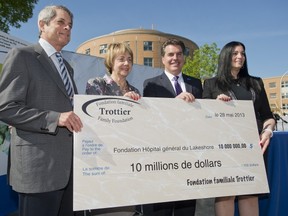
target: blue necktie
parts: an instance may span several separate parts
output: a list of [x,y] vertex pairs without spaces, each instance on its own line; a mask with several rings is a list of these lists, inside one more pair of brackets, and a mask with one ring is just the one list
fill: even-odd
[[60,72],[61,77],[63,82],[68,95],[72,103],[72,101],[74,93],[74,91],[72,85],[68,76],[68,72],[63,61],[63,59],[61,53],[57,52],[56,51],[56,56],[59,62]]
[[182,93],[182,89],[178,81],[179,76],[175,76],[174,78],[173,76],[174,85],[176,93],[176,95],[180,95],[178,94]]

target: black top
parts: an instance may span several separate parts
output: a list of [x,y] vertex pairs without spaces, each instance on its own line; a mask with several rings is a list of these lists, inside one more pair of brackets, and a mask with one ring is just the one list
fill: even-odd
[[252,100],[252,92],[248,90],[243,86],[241,86],[241,85],[236,79],[236,83],[233,83],[231,86],[231,90],[232,90],[234,94],[238,101],[239,100]]

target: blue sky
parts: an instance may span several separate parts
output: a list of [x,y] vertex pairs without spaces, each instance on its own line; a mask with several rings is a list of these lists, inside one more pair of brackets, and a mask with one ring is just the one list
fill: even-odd
[[215,42],[220,49],[227,43],[233,40],[241,41],[245,44],[248,61],[248,68],[251,75],[259,76],[265,78],[276,76],[282,76],[288,69],[288,0],[243,0],[239,1],[223,0],[150,0],[142,1],[138,0],[83,0],[79,1],[63,0],[40,0],[34,9],[34,16],[27,23],[23,23],[20,29],[11,29],[10,34],[32,43],[37,42],[38,40],[37,17],[40,10],[46,5],[59,4],[67,6],[74,13],[74,23],[71,42],[65,48],[64,50],[75,51],[79,45],[89,39],[111,33],[118,30],[139,28],[148,29],[154,29],[162,32],[179,35],[188,38],[193,41],[199,46]]

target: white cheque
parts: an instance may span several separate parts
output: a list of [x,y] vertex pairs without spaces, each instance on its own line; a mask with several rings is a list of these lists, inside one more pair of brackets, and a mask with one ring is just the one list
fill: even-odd
[[190,104],[180,99],[156,98],[143,98],[137,102],[124,97],[81,95],[75,95],[74,110],[83,122],[83,130],[79,133],[74,133],[74,210],[94,209],[181,200],[236,195],[265,193],[269,192],[264,163],[259,143],[259,139],[253,105],[251,101],[237,101],[225,102],[214,100],[197,100]]

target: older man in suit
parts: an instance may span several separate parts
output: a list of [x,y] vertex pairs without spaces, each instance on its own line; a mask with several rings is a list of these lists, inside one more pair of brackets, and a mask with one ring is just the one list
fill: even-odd
[[[182,74],[182,68],[185,62],[184,56],[185,50],[185,46],[183,42],[179,40],[175,39],[169,39],[163,43],[161,51],[162,58],[162,62],[165,68],[164,72],[160,75],[153,78],[148,79],[144,81],[144,85],[143,96],[148,97],[180,98],[188,102],[193,102],[197,98],[202,98],[202,84],[200,80],[186,75]],[[142,210],[144,215],[155,216],[194,216],[195,210],[196,200],[187,200],[185,201],[168,202],[164,203],[150,204],[142,206]]]
[[39,44],[11,50],[8,54],[3,66],[3,70],[0,80],[0,120],[12,126],[10,157],[8,170],[9,182],[13,189],[19,193],[19,214],[25,216],[54,216],[59,215],[68,216],[73,215],[72,197],[72,172],[73,132],[79,132],[83,126],[80,119],[73,111],[73,94],[78,92],[73,79],[73,71],[71,67],[60,55],[62,49],[70,40],[73,18],[72,14],[65,6],[47,6],[38,15],[38,26],[40,33]]

